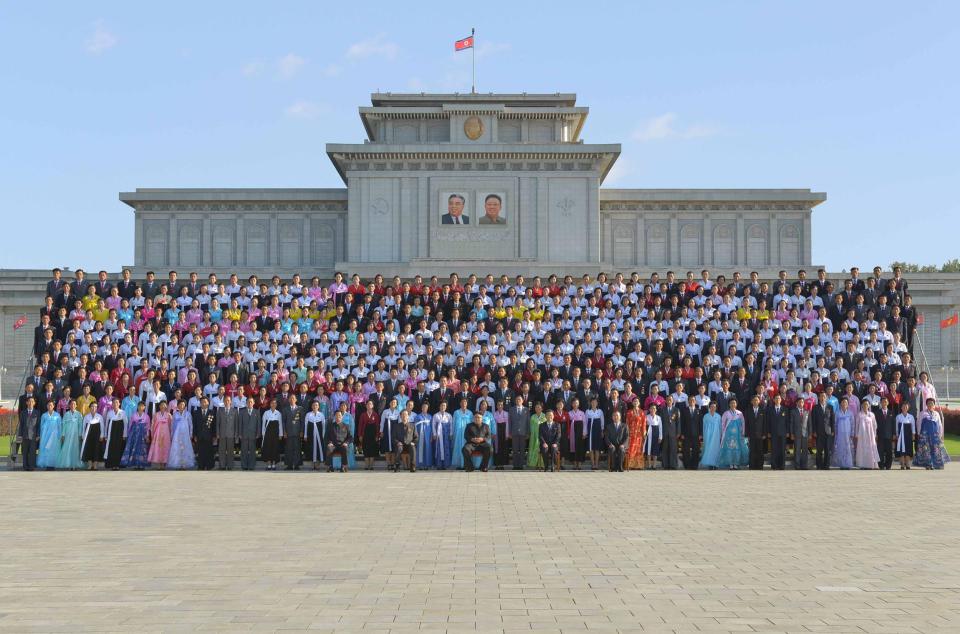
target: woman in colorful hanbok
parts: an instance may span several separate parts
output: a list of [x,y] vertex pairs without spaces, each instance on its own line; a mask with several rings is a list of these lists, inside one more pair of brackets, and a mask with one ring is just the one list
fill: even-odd
[[464,434],[467,426],[473,421],[473,413],[467,407],[467,400],[462,398],[460,408],[453,413],[453,430],[452,467],[459,469],[464,467],[463,461],[462,450],[465,444]]
[[146,411],[146,403],[142,401],[137,404],[136,412],[129,419],[126,445],[121,460],[121,467],[131,467],[136,470],[142,470],[149,466],[148,453],[148,441],[150,429],[150,418]]
[[496,436],[495,451],[493,457],[493,462],[496,470],[502,470],[510,461],[510,455],[508,438],[509,426],[509,416],[507,412],[504,408],[504,401],[501,399],[496,402],[495,410],[493,415],[495,426]]
[[186,400],[179,400],[177,411],[173,413],[172,418],[170,448],[167,461],[167,469],[194,469],[196,465],[195,454],[191,440],[193,423],[191,414],[186,408]]
[[910,412],[910,404],[907,400],[900,404],[901,413],[896,418],[896,427],[895,456],[899,459],[901,470],[910,470],[914,453],[914,441],[916,434],[916,419]]
[[936,401],[932,398],[928,398],[925,402],[926,407],[921,415],[919,434],[917,442],[917,451],[914,463],[918,466],[930,470],[941,470],[950,459],[943,442],[943,423],[941,413],[935,409]]
[[[646,415],[646,432],[643,436],[643,469],[652,470],[656,469],[657,461],[660,453],[663,436],[663,428],[662,419],[659,413],[659,409],[656,405],[652,405]],[[628,428],[629,424],[630,415],[628,412]]]
[[380,414],[380,425],[379,432],[380,452],[385,456],[387,471],[393,470],[395,460],[392,433],[394,423],[399,420],[400,410],[396,397],[389,399],[389,406]]
[[717,465],[720,469],[725,467],[735,470],[742,466],[749,465],[749,451],[744,432],[745,426],[743,414],[737,408],[737,399],[731,399],[727,410],[721,418],[720,441],[720,450],[718,456]]
[[361,440],[362,448],[365,464],[365,470],[374,470],[374,460],[379,456],[379,445],[378,438],[380,422],[380,417],[376,410],[373,402],[368,400],[365,404],[363,411],[358,415],[358,435]]
[[412,419],[418,436],[417,447],[417,462],[416,467],[422,469],[427,469],[433,465],[433,445],[432,441],[433,433],[433,418],[429,413],[429,401],[425,400],[421,406],[421,412]]
[[[635,399],[626,414],[626,425],[628,429],[629,437],[628,445],[624,454],[624,470],[645,469],[645,454],[644,450],[648,423],[647,416],[641,407],[640,399]],[[651,404],[650,408],[651,414],[656,415],[656,406]]]
[[37,468],[56,469],[57,460],[61,446],[62,426],[62,417],[56,410],[56,401],[50,399],[47,403],[47,409],[40,419],[39,451],[36,461]]
[[585,449],[589,454],[592,470],[599,470],[599,459],[600,453],[604,446],[604,440],[603,436],[605,427],[605,417],[603,411],[598,405],[598,398],[591,398],[590,408],[585,412],[584,435]]
[[560,441],[558,451],[558,458],[556,466],[557,470],[563,470],[563,460],[572,460],[572,455],[568,439],[570,435],[571,420],[568,412],[562,399],[558,399],[553,414],[553,421],[560,429]]
[[547,417],[543,412],[543,407],[542,403],[538,401],[534,406],[534,412],[530,418],[530,430],[528,444],[528,455],[527,466],[542,470],[543,465],[542,456],[540,451],[539,434],[539,428],[541,423],[545,422]]
[[860,469],[879,469],[879,454],[876,442],[877,422],[868,400],[864,399],[859,413],[856,417],[855,444],[855,452],[854,465]]
[[849,406],[848,398],[840,398],[839,403],[839,410],[836,414],[834,446],[833,453],[831,457],[831,466],[849,470],[854,465],[853,454],[853,439],[855,431],[855,420]]
[[133,390],[130,390],[121,402],[121,407],[129,422],[133,416],[138,410],[138,404],[141,403],[141,399],[137,396]]
[[103,417],[97,410],[95,406],[91,406],[88,413],[84,418],[82,439],[81,444],[81,460],[87,463],[90,470],[96,470],[96,463],[102,461],[103,457],[103,452],[102,439],[104,438],[105,428]]
[[314,399],[310,404],[310,410],[304,417],[304,455],[306,460],[312,462],[314,470],[319,470],[321,464],[324,460],[325,437],[326,418],[320,410],[320,402]]
[[432,430],[433,434],[432,439],[434,451],[434,463],[438,469],[444,470],[452,465],[453,449],[453,419],[451,414],[446,411],[446,401],[441,401],[439,405],[439,411],[432,418]]
[[563,443],[569,447],[570,458],[574,464],[574,470],[581,470],[585,458],[586,448],[586,414],[580,407],[580,402],[578,398],[571,399],[571,409],[569,413],[570,420],[568,437],[563,439]]
[[104,417],[106,433],[106,440],[104,452],[105,467],[114,470],[119,470],[124,449],[124,442],[128,431],[129,421],[125,413],[121,408],[121,403],[118,398],[114,398],[112,407]]
[[80,442],[83,426],[83,418],[78,409],[76,401],[71,400],[66,411],[62,416],[61,446],[57,458],[56,469],[76,470],[82,467],[82,462],[80,458]]
[[716,412],[717,406],[716,402],[712,401],[709,403],[708,412],[703,417],[702,425],[703,441],[702,451],[699,468],[716,469],[719,463],[719,457],[721,446],[721,428],[722,420],[720,415]]
[[150,463],[161,468],[165,468],[169,455],[171,443],[171,431],[172,417],[168,410],[167,403],[168,402],[164,401],[159,404],[159,410],[152,417],[150,434],[151,440],[150,449],[147,458]]

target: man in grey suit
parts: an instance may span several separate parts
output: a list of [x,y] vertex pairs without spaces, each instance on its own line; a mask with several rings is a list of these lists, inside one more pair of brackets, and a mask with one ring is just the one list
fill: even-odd
[[39,430],[40,413],[36,406],[35,397],[29,396],[26,401],[26,408],[20,414],[19,420],[18,435],[21,441],[21,451],[23,458],[23,471],[32,471],[35,469],[37,456],[37,446]]
[[254,407],[255,401],[251,396],[246,402],[246,407],[240,410],[238,414],[238,430],[240,442],[240,462],[242,470],[254,470],[256,466],[256,441],[261,429],[261,413]]
[[530,409],[524,405],[523,397],[518,395],[514,400],[514,406],[508,411],[508,429],[510,433],[512,450],[512,464],[514,470],[523,470],[526,460],[525,451],[528,446],[528,440],[530,428]]
[[234,449],[235,439],[238,435],[239,417],[237,409],[233,407],[232,397],[228,394],[224,399],[224,407],[217,410],[216,419],[216,436],[218,443],[219,464],[221,470],[232,470],[234,458]]

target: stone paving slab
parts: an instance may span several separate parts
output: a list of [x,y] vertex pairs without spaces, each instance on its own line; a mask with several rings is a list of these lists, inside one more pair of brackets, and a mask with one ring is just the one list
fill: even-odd
[[0,632],[295,631],[350,632],[960,632],[960,486],[960,468],[940,472],[804,472],[464,473],[450,472],[329,474],[268,472],[0,473],[6,548],[0,560]]

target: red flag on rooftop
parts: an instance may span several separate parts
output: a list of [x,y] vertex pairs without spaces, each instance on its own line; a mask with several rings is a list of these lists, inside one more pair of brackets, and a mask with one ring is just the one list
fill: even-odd
[[950,327],[955,326],[960,322],[960,314],[955,312],[952,316],[948,318],[941,321],[940,324],[941,329],[945,329]]

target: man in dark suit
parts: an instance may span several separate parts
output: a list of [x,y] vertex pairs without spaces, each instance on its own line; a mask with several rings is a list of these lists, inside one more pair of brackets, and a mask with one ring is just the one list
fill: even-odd
[[613,472],[623,472],[625,453],[626,447],[629,440],[629,432],[626,425],[621,422],[621,415],[619,410],[614,410],[611,415],[611,420],[606,426],[604,435],[607,446],[607,450],[609,461],[609,470]]
[[53,298],[56,301],[63,290],[65,283],[62,277],[62,271],[59,267],[52,270],[53,279],[48,282],[46,288],[46,296]]
[[442,225],[455,225],[470,224],[470,217],[464,214],[465,202],[465,198],[459,194],[451,194],[448,198],[448,212],[442,216]]
[[40,428],[40,412],[36,407],[35,399],[31,396],[26,399],[26,408],[20,414],[17,435],[21,441],[20,450],[23,457],[23,470],[28,471],[34,470],[36,466],[37,450]]
[[702,413],[701,408],[698,404],[694,395],[688,395],[687,402],[679,407],[680,415],[680,436],[682,447],[683,462],[685,469],[694,470],[698,468],[700,455],[700,438],[702,434]]
[[463,462],[466,471],[470,472],[474,471],[472,456],[473,451],[478,451],[482,453],[481,464],[481,472],[488,472],[488,465],[492,452],[490,440],[490,430],[482,421],[482,414],[476,413],[471,423],[467,425],[464,434],[464,439],[465,443],[462,449]]
[[410,472],[416,472],[416,450],[419,437],[415,426],[409,419],[408,413],[405,409],[392,425],[391,437],[394,443],[394,453],[398,458],[394,463],[394,471],[398,473],[402,463],[406,460],[406,466]]
[[559,445],[561,437],[560,427],[554,421],[553,411],[546,412],[546,420],[539,425],[538,434],[539,445],[544,467],[544,471],[557,471],[560,459]]
[[831,405],[827,404],[827,396],[824,391],[818,394],[818,401],[811,412],[813,427],[816,437],[816,465],[817,469],[825,470],[830,468],[830,455],[832,450],[835,426],[835,413]]
[[660,456],[661,462],[664,469],[675,470],[678,464],[678,439],[680,423],[680,410],[675,404],[672,395],[668,395],[665,400],[665,406],[660,413],[662,426],[662,440]]
[[210,470],[214,468],[215,461],[214,440],[216,433],[216,412],[209,407],[209,399],[205,396],[200,399],[200,407],[192,412],[193,434],[197,449],[197,466],[199,470]]
[[524,405],[523,397],[518,395],[514,400],[514,405],[508,410],[508,428],[511,440],[512,458],[513,470],[522,470],[526,462],[525,449],[526,451],[530,429],[530,409]]
[[130,299],[134,296],[134,292],[137,287],[136,282],[132,280],[130,269],[123,269],[121,279],[117,284],[118,293],[121,298]]
[[745,430],[749,445],[749,470],[762,470],[764,463],[764,448],[766,436],[766,411],[760,404],[760,399],[759,395],[754,394],[750,401],[750,405],[744,410]]
[[891,407],[887,396],[883,396],[880,401],[879,407],[873,409],[877,423],[877,432],[876,437],[879,456],[879,468],[888,470],[891,468],[893,460],[893,443],[896,436],[896,422],[897,412]]
[[771,468],[775,470],[784,470],[786,457],[786,442],[788,426],[788,417],[787,410],[783,405],[780,394],[776,394],[768,408],[766,419],[767,436],[771,444]]
[[155,278],[155,273],[152,271],[148,271],[145,280],[141,285],[144,299],[145,298],[153,299],[159,291],[159,285]]
[[113,286],[108,280],[108,275],[106,271],[101,270],[98,274],[98,280],[95,284],[97,297],[104,298],[109,296]]

